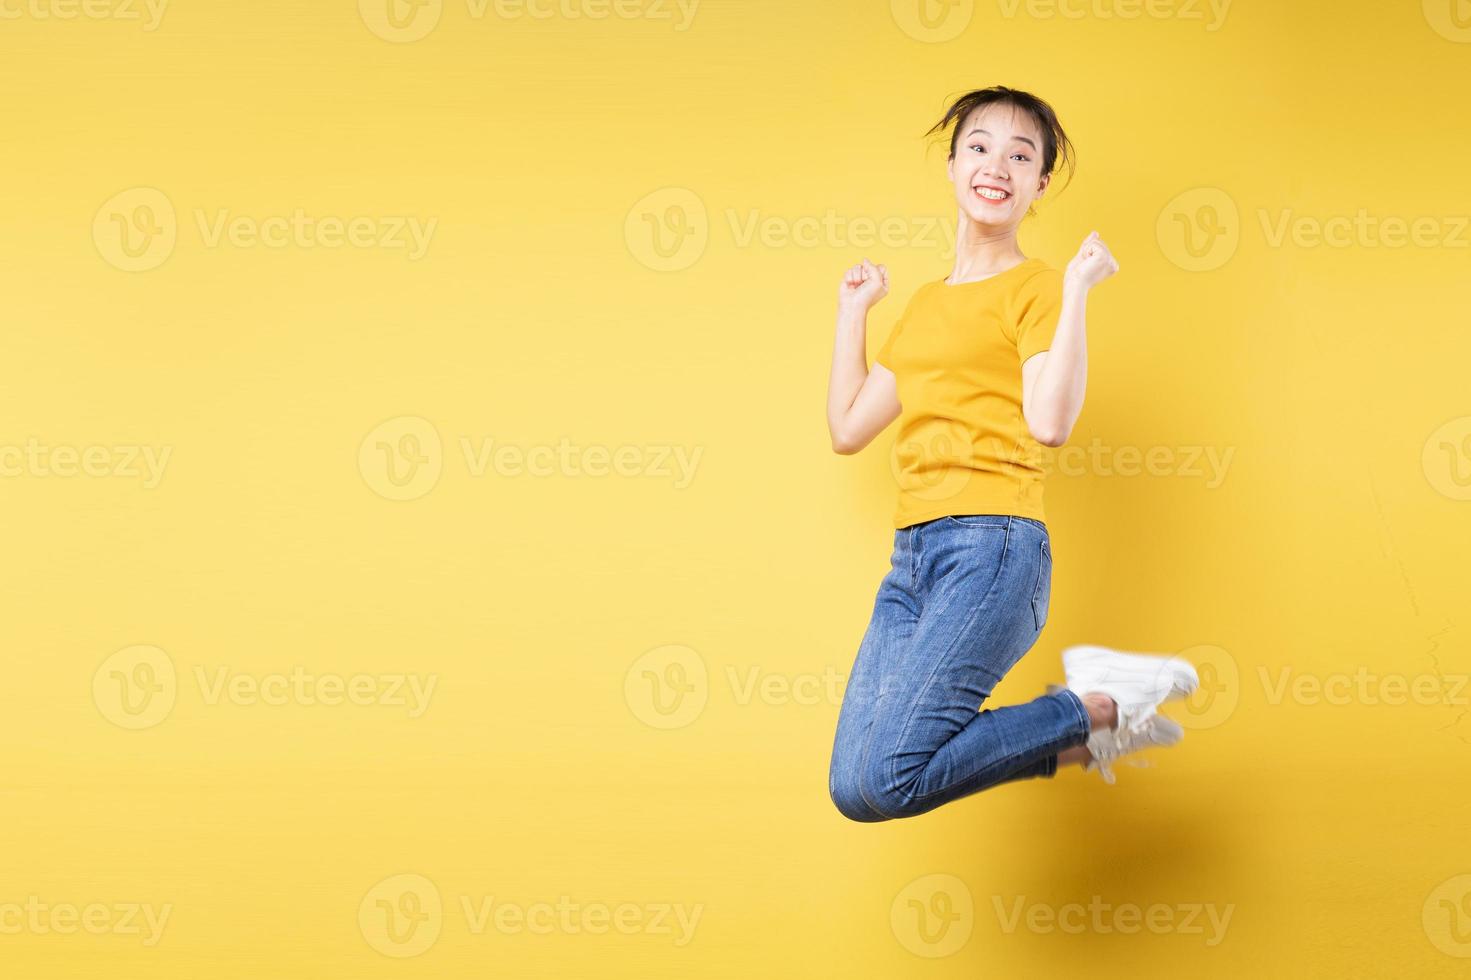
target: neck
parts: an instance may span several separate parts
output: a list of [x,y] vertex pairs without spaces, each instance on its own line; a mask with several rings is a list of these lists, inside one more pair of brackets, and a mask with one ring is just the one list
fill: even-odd
[[1006,270],[1027,259],[1018,246],[1015,227],[1003,229],[979,224],[962,211],[959,216],[954,269],[949,282],[958,283],[983,278]]

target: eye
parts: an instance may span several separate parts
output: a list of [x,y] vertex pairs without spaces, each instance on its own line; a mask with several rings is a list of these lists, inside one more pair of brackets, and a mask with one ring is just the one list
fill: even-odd
[[983,144],[972,144],[969,148],[977,152],[985,152]]
[[1012,155],[1012,158],[1024,162],[1030,162],[1030,157],[1023,152],[1018,151]]

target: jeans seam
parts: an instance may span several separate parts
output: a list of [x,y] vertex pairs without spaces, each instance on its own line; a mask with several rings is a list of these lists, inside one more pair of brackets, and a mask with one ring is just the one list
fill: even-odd
[[[1057,696],[1068,695],[1063,699],[1073,705],[1075,712],[1080,716],[1081,726],[1084,730],[1083,739],[1085,744],[1088,736],[1091,732],[1091,726],[1088,717],[1080,699],[1072,691],[1064,689]],[[1056,756],[1058,751],[1071,746],[1066,743],[1072,736],[1066,734],[1042,744],[1046,750],[1045,757],[1053,760],[1050,765],[1053,774],[1056,770]],[[1007,769],[1028,750],[1023,750],[1013,753],[1005,759]]]
[[1045,618],[1040,611],[1039,602],[1042,592],[1043,575],[1046,568],[1046,560],[1048,549],[1047,541],[1045,537],[1038,546],[1038,571],[1031,600],[1032,610],[1034,614],[1034,623],[1039,633],[1045,625]]
[[905,529],[906,541],[906,550],[908,554],[909,574],[909,587],[912,594],[917,592],[916,583],[917,579],[916,568],[918,548],[916,542],[916,535],[913,527]]
[[[1013,773],[1017,767],[1017,760],[1030,751],[1034,751],[1040,748],[1044,753],[1040,761],[1047,763],[1047,769],[1044,775],[1055,775],[1057,768],[1057,753],[1068,747],[1067,742],[1071,735],[1064,735],[1028,749],[1019,750],[1010,754],[998,763],[993,764],[990,769],[998,769],[1004,774]],[[911,801],[922,802],[932,798],[944,791],[936,791],[932,793],[910,796]],[[975,792],[998,784],[998,780],[992,780],[983,784],[970,792]],[[958,786],[965,785],[966,781],[949,786],[947,790],[954,791]],[[959,795],[969,795],[968,791]]]
[[[1053,747],[1055,742],[1058,750],[1067,747],[1063,744],[1066,738],[1051,739],[1039,746],[1034,746],[1033,749],[1040,748],[1044,750],[1044,757],[1055,757],[1056,751]],[[998,766],[1004,771],[1010,771],[1014,768],[1017,761],[1030,750],[1022,749],[1007,756]]]
[[1086,741],[1087,736],[1091,735],[1092,729],[1091,720],[1080,697],[1070,689],[1064,688],[1056,694],[1072,705],[1077,716]]

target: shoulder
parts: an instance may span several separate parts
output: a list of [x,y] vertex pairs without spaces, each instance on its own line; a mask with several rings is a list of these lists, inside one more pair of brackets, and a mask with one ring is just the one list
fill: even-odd
[[1009,292],[1011,318],[1021,319],[1047,315],[1051,311],[1060,309],[1063,293],[1063,273],[1043,260],[1029,260],[1029,268],[1020,272]]
[[1042,259],[1031,259],[1026,263],[1028,267],[1019,277],[1015,289],[1018,294],[1034,297],[1061,293],[1063,284],[1063,272]]
[[906,313],[919,308],[942,294],[937,289],[943,280],[932,280],[919,284],[912,292],[905,306]]

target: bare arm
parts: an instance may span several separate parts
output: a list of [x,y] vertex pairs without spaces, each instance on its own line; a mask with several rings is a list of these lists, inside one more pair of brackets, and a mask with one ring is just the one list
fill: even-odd
[[1023,413],[1031,434],[1038,442],[1051,447],[1062,446],[1069,437],[1083,406],[1087,379],[1086,304],[1089,289],[1118,270],[1118,264],[1095,231],[1083,243],[1064,275],[1063,296],[1059,319],[1050,350],[1033,355],[1022,365]]
[[865,259],[863,263],[848,270],[840,287],[835,341],[827,398],[827,417],[833,451],[846,455],[856,453],[867,445],[901,413],[894,374],[878,362],[869,369],[866,354],[866,321],[868,310],[888,293],[887,267],[874,265]]

